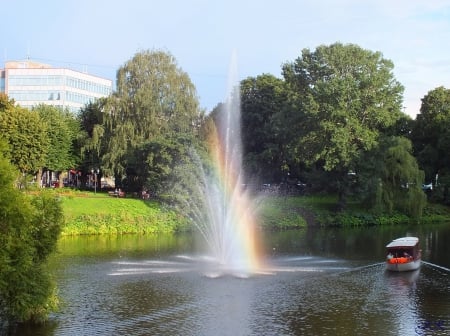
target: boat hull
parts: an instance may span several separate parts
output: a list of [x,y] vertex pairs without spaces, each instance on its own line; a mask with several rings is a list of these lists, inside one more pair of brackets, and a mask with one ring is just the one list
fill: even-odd
[[392,263],[386,262],[386,269],[390,271],[395,271],[399,272],[404,271],[411,271],[416,270],[420,267],[421,261],[419,258],[418,260],[414,260],[406,263]]

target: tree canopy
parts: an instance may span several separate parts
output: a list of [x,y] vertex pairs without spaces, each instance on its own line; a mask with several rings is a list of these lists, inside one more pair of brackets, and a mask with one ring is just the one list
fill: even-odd
[[355,159],[359,156],[361,150],[368,150],[376,145],[379,131],[393,124],[400,116],[403,88],[399,82],[394,79],[392,62],[383,58],[381,53],[368,51],[352,44],[345,45],[337,43],[329,46],[320,46],[312,52],[308,49],[304,49],[301,56],[291,63],[286,63],[283,67],[283,74],[290,88],[295,91],[298,104],[304,116],[302,127],[303,134],[299,139],[298,145],[302,147],[304,158],[311,162],[321,161],[326,171],[338,168],[345,169],[351,169]]
[[9,152],[6,154],[23,175],[36,172],[44,165],[49,147],[49,140],[47,130],[47,125],[41,118],[37,112],[28,110],[19,106],[15,106],[13,101],[8,99],[6,95],[0,94],[0,137],[4,139],[8,144]]
[[286,163],[289,159],[286,147],[288,130],[284,128],[280,120],[280,115],[284,108],[287,96],[283,80],[269,74],[264,74],[256,77],[249,77],[241,81],[240,85],[241,93],[242,127],[243,149],[246,168],[265,180],[271,181],[280,179],[286,169]]
[[425,172],[426,178],[426,183],[433,183],[435,187],[441,185],[438,189],[445,202],[448,202],[448,190],[450,186],[450,159],[448,154],[450,151],[450,90],[441,86],[430,91],[423,97],[420,112],[417,116],[411,135],[415,151],[419,164]]
[[174,57],[165,51],[140,51],[117,71],[117,91],[100,104],[90,107],[82,113],[84,121],[97,119],[98,123],[84,124],[89,140],[85,141],[85,154],[96,156],[101,160],[100,164],[103,171],[109,174],[121,177],[126,177],[127,182],[143,179],[135,174],[142,170],[142,161],[137,160],[139,148],[144,148],[146,143],[153,142],[183,133],[193,134],[197,132],[202,117],[195,88],[187,74],[179,68]]
[[75,148],[74,147],[77,134],[79,129],[79,125],[76,119],[71,113],[49,105],[41,104],[33,108],[33,111],[37,112],[46,125],[48,144],[45,160],[42,167],[55,172],[61,172],[73,168],[77,160],[77,156],[74,152]]
[[[301,56],[294,61],[283,66],[283,75],[291,92],[292,106],[296,106],[301,116],[296,123],[291,125],[299,130],[298,137],[291,139],[301,159],[310,164],[319,164],[326,171],[337,171],[337,180],[346,178],[349,171],[355,171],[357,162],[362,153],[377,146],[379,133],[394,124],[401,114],[403,86],[394,78],[392,62],[382,57],[381,53],[363,49],[356,45],[336,43],[328,46],[321,45],[314,52],[304,48]],[[345,189],[338,187],[340,196],[344,196]],[[341,182],[340,186],[347,185]]]

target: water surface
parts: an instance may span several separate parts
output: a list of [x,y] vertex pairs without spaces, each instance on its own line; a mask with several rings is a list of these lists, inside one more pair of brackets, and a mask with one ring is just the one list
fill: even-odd
[[[230,274],[214,277],[209,274],[203,256],[196,249],[196,238],[190,235],[94,237],[63,238],[59,244],[59,252],[52,263],[64,305],[59,313],[53,315],[50,322],[44,326],[24,327],[11,331],[12,335],[275,335],[450,335],[450,256],[449,250],[450,232],[449,225],[423,227],[419,226],[385,228],[341,229],[288,231],[265,234],[266,272],[245,278]],[[384,272],[384,247],[391,239],[406,235],[417,235],[422,243],[424,263],[419,271],[395,274]]]

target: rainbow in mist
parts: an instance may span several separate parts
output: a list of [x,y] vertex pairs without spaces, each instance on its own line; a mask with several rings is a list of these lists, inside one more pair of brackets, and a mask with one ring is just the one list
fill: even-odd
[[203,177],[203,189],[205,214],[203,222],[196,225],[207,243],[210,255],[219,268],[218,274],[228,274],[246,276],[259,272],[261,265],[261,259],[258,250],[258,241],[255,215],[256,207],[244,185],[244,179],[242,167],[242,159],[240,117],[240,103],[239,88],[232,80],[227,101],[222,107],[216,129],[210,140],[210,149],[213,154],[214,169],[213,173]]

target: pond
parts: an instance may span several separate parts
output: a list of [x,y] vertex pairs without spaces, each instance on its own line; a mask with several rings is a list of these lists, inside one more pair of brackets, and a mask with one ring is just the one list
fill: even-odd
[[[10,331],[10,335],[78,335],[409,335],[450,335],[450,224],[442,225],[358,228],[350,229],[311,229],[265,233],[263,236],[268,272],[245,278],[229,275],[213,278],[207,276],[198,268],[196,246],[197,238],[190,234],[151,236],[134,235],[126,236],[66,237],[59,241],[59,252],[51,261],[63,304],[59,312],[51,316],[51,321],[43,326],[19,327]],[[385,245],[392,239],[407,235],[420,237],[424,263],[418,271],[392,274],[384,271]]]

